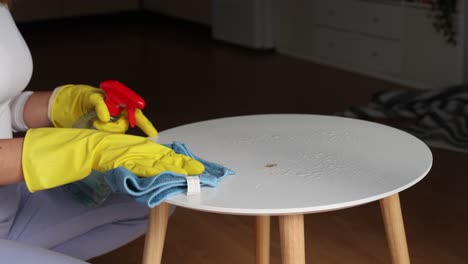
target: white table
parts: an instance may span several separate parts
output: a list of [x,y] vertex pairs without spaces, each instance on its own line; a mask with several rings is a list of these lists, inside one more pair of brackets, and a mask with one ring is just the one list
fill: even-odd
[[170,204],[197,210],[225,214],[253,215],[257,217],[257,263],[269,263],[269,242],[270,216],[279,215],[280,234],[283,263],[293,264],[305,263],[303,214],[323,212],[351,207],[379,200],[393,263],[410,263],[398,193],[410,187],[422,179],[430,170],[432,163],[432,154],[428,147],[417,138],[400,130],[375,123],[342,117],[311,115],[277,114],[244,116],[218,119],[185,125],[161,132],[157,139],[159,143],[184,142],[194,154],[207,160],[222,164],[236,172],[222,180],[216,188],[202,188],[202,192],[197,196],[176,195],[151,211],[144,253],[143,263],[160,263],[162,255]]

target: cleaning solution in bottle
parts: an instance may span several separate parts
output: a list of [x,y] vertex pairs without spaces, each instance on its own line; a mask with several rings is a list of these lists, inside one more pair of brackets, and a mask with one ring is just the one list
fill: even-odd
[[[145,106],[145,101],[137,94],[120,82],[112,80],[108,80],[100,83],[100,88],[105,92],[105,102],[111,116],[111,121],[117,120],[120,117],[122,110],[126,109],[128,114],[129,123],[132,128],[136,126],[135,114],[135,109],[143,109]],[[103,203],[112,192],[111,188],[104,179],[104,174],[93,170],[87,177],[81,180],[67,184],[62,187],[68,192],[72,194],[78,201],[90,207],[96,207]],[[94,129],[93,122],[97,117],[95,110],[85,114],[85,115],[72,126],[75,128],[87,128]]]

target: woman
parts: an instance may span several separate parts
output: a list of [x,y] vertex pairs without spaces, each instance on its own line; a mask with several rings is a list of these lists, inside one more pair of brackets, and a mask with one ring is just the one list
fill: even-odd
[[[82,179],[93,170],[105,171],[122,165],[141,177],[151,176],[165,170],[191,175],[200,174],[204,169],[202,164],[185,156],[176,154],[171,150],[142,137],[124,135],[129,123],[124,116],[116,122],[109,122],[109,114],[103,100],[104,97],[100,89],[84,85],[66,85],[49,92],[22,92],[27,85],[32,74],[32,62],[30,53],[9,12],[7,0],[0,0],[0,184],[0,238],[17,241],[31,245],[49,249],[84,260],[100,255],[125,244],[143,234],[145,230],[148,209],[135,203],[127,197],[111,196],[102,206],[92,209],[78,203],[58,186]],[[96,110],[99,119],[93,123],[97,130],[74,129],[70,128],[85,112]],[[158,133],[140,110],[136,114],[137,125],[149,136],[154,136]],[[25,138],[12,138],[12,131],[27,131]]]

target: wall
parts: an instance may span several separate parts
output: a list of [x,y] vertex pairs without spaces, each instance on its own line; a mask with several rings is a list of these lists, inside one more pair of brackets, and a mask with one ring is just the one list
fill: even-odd
[[137,10],[141,8],[154,12],[198,23],[207,25],[211,24],[211,0],[186,1],[176,0],[83,0],[19,0],[14,2],[12,9],[13,16],[17,22],[25,22],[74,16],[87,15],[125,11]]
[[144,9],[155,12],[170,16],[179,18],[198,23],[207,25],[211,24],[211,0],[193,0],[189,1],[179,0],[144,0],[143,5]]
[[114,12],[133,10],[137,10],[139,7],[139,0],[20,0],[14,2],[12,9],[12,13],[17,22],[24,22],[65,17],[96,14]]

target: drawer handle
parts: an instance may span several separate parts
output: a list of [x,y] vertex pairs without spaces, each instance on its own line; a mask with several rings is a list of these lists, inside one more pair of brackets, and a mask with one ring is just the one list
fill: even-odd
[[380,19],[377,17],[373,17],[372,22],[376,24],[380,22]]
[[372,51],[371,53],[371,57],[374,57],[375,58],[379,56],[379,53],[376,51]]

